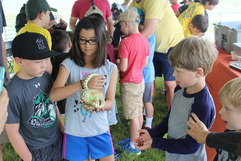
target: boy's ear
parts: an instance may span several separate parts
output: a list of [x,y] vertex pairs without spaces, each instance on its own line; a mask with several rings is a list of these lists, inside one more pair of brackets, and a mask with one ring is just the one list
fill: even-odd
[[205,4],[205,6],[209,6],[210,3],[207,1]]
[[71,48],[72,46],[72,42],[70,41],[68,41],[68,47]]
[[45,13],[43,10],[42,12],[41,12],[36,16],[41,20],[42,20]]
[[196,76],[198,78],[202,76],[204,76],[204,72],[203,68],[197,68],[196,73],[197,71]]
[[15,63],[19,66],[22,66],[23,62],[22,60],[24,60],[18,57],[15,57],[14,59]]

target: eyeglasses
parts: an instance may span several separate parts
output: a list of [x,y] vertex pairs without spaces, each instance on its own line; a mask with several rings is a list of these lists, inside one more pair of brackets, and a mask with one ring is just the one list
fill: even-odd
[[80,37],[79,42],[81,45],[85,45],[87,42],[91,45],[96,45],[97,44],[97,40],[95,39],[88,39],[90,40],[82,39]]

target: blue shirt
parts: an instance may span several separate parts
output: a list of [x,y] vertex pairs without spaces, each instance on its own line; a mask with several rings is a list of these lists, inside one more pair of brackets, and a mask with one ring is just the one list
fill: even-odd
[[153,62],[154,52],[156,39],[154,34],[152,34],[152,35],[148,40],[149,45],[150,43],[150,55],[148,57],[148,64],[144,69],[143,67],[143,72],[144,82],[146,83],[150,83],[154,81],[155,79],[155,71]]

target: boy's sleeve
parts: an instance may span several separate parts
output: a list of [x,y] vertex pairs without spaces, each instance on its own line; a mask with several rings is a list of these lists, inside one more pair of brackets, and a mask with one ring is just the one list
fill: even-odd
[[148,131],[151,137],[154,138],[156,137],[161,138],[167,133],[168,129],[168,124],[169,114],[170,114],[169,112],[165,118],[164,117],[161,123],[153,128],[149,130]]
[[168,122],[170,111],[169,114],[163,119],[161,124],[160,124],[156,127],[150,130],[148,130],[153,140],[152,147],[153,148],[157,148],[161,150],[166,151],[170,153],[187,154],[195,153],[199,148],[201,144],[198,144],[191,136],[187,135],[187,137],[183,139],[179,139],[173,140],[175,139],[167,139],[162,137],[168,132]]
[[213,148],[220,149],[227,151],[233,154],[241,156],[241,150],[240,152],[241,142],[241,132],[237,132],[232,131],[232,132],[215,133],[211,133],[207,136],[206,143],[209,147]]
[[77,1],[73,4],[71,12],[71,17],[75,17],[78,18],[79,16],[77,10]]
[[123,39],[120,44],[119,48],[118,57],[121,58],[128,58],[128,54],[129,54],[127,43],[129,43],[125,40],[127,39]]
[[12,94],[15,92],[9,91],[11,90],[7,87],[8,94],[9,98],[8,113],[8,118],[6,124],[11,124],[20,123],[20,99],[16,96],[18,95]]

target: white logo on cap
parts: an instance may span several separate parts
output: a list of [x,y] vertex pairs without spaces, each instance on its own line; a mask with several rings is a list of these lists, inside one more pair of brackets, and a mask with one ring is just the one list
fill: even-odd
[[41,38],[37,38],[36,42],[38,46],[38,49],[45,49],[46,47],[44,44],[43,39]]

